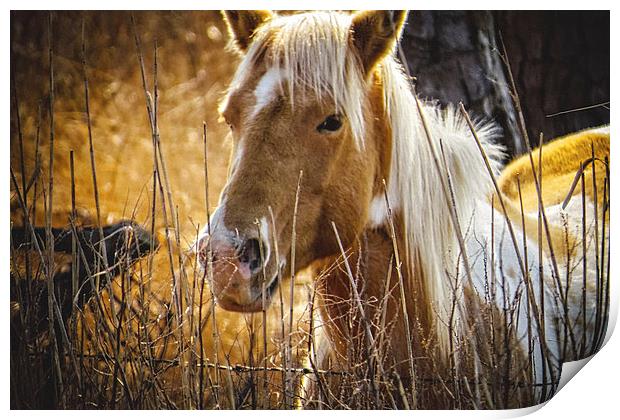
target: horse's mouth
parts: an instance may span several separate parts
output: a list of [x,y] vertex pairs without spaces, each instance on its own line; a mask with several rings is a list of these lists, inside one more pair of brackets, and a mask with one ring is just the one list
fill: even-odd
[[278,271],[264,289],[264,293],[262,290],[255,299],[251,303],[242,305],[231,301],[225,298],[216,298],[217,304],[223,309],[234,312],[242,312],[247,313],[258,312],[268,308],[272,300],[274,294],[277,289],[280,282],[280,274]]
[[271,282],[267,287],[265,290],[266,296],[268,296],[270,300],[271,299],[280,282],[280,274],[276,273]]
[[267,307],[271,301],[273,297],[273,295],[277,289],[280,282],[280,273],[277,272],[273,277],[269,284],[265,287],[264,292],[262,291],[255,301],[262,306],[263,296],[265,301],[265,307]]

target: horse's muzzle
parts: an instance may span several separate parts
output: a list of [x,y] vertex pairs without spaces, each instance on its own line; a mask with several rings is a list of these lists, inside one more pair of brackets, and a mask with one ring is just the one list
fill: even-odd
[[260,311],[270,303],[272,293],[277,287],[278,282],[277,275],[269,276],[264,269],[265,262],[263,257],[265,246],[257,238],[251,238],[244,240],[217,240],[215,236],[202,238],[198,244],[198,257],[201,264],[207,271],[207,276],[218,305],[224,309],[239,312],[253,312]]

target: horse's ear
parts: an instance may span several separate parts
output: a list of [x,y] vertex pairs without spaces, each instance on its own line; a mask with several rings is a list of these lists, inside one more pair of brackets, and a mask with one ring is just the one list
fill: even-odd
[[223,16],[235,46],[242,52],[247,51],[254,33],[262,24],[272,18],[272,14],[270,11],[262,10],[243,10],[239,11],[222,11]]
[[365,11],[356,13],[353,17],[350,32],[351,42],[359,57],[365,73],[368,74],[372,71],[376,64],[392,51],[402,32],[403,27],[407,17],[407,11],[394,11],[380,10],[378,11]]

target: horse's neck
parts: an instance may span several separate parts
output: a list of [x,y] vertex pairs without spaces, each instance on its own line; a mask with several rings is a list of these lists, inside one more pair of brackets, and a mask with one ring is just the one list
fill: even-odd
[[[351,272],[350,276],[342,256],[337,256],[324,262],[322,266],[323,272],[319,277],[318,290],[321,316],[332,346],[342,363],[351,363],[352,359],[367,358],[364,348],[373,343],[380,356],[386,355],[395,363],[402,363],[409,358],[408,349],[410,343],[416,350],[416,356],[420,356],[420,352],[428,341],[429,328],[426,321],[429,315],[421,290],[413,290],[408,277],[411,270],[404,264],[404,243],[397,239],[396,244],[399,251],[399,258],[402,263],[401,270],[397,270],[397,261],[394,249],[394,245],[388,226],[374,229],[369,228],[362,232],[347,254],[347,262]],[[403,310],[407,310],[408,316],[406,323]],[[401,296],[406,296],[405,305],[402,304]],[[369,330],[372,337],[366,336]]]

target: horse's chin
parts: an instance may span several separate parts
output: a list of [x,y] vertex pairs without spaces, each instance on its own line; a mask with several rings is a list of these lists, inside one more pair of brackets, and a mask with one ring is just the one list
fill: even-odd
[[277,274],[267,286],[264,292],[264,298],[262,290],[258,295],[251,303],[245,304],[240,304],[225,296],[215,298],[217,305],[226,311],[248,313],[260,312],[268,308],[271,303],[273,296],[279,285],[279,278]]
[[[227,311],[233,312],[250,313],[258,312],[262,311],[262,302],[255,302],[251,304],[247,305],[240,305],[236,303],[229,301],[225,299],[217,299],[216,297],[216,302],[219,307]],[[265,306],[268,306],[267,302]]]

